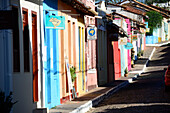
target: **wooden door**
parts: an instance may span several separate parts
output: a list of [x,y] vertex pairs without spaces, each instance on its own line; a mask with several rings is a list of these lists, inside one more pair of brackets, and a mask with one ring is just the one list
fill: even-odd
[[32,52],[33,66],[33,96],[34,102],[37,101],[38,101],[38,51],[37,36],[37,16],[35,12],[32,12]]

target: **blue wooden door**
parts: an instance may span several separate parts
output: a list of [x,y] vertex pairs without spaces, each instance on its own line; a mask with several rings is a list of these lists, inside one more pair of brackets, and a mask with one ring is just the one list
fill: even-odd
[[[59,73],[59,53],[58,36],[58,30],[49,28],[45,28],[45,37],[44,42],[45,42],[44,46],[46,46],[46,51],[42,51],[47,53],[45,54],[47,55],[44,63],[45,81],[45,106],[49,108],[51,108],[55,106],[60,104],[60,90]],[[48,16],[48,14],[45,14],[45,16]]]

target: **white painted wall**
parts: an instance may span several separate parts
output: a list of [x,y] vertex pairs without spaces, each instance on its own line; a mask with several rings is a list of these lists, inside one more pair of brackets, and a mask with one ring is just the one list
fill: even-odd
[[[32,113],[34,108],[40,108],[44,107],[44,92],[43,87],[44,89],[43,82],[40,82],[44,80],[43,76],[41,76],[40,71],[41,71],[40,64],[40,33],[41,33],[41,36],[43,36],[43,32],[41,32],[40,31],[39,10],[39,7],[41,10],[42,13],[42,6],[40,7],[39,6],[38,4],[35,4],[31,2],[23,0],[20,0],[20,2],[15,0],[12,0],[11,2],[13,6],[18,6],[19,10],[19,28],[20,50],[20,72],[14,73],[13,74],[13,87],[14,101],[18,101],[14,106],[13,113]],[[33,11],[37,13],[37,27],[38,51],[38,77],[39,75],[38,81],[39,95],[39,101],[37,102],[33,102],[33,83],[32,64],[32,16],[31,11]],[[23,55],[24,57],[23,48],[23,35],[22,28],[23,30],[22,23],[22,8],[24,8],[28,9],[28,22],[29,26],[30,42],[30,72],[24,72],[24,60]],[[43,22],[43,18],[41,18],[41,22],[42,22]],[[41,27],[42,26],[44,25],[41,23]],[[42,28],[41,28],[42,31],[44,29]],[[41,17],[43,16],[42,14]],[[34,0],[30,0],[32,1]]]

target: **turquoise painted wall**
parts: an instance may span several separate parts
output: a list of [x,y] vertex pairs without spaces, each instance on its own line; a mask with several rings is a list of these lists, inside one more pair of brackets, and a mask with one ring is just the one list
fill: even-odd
[[[159,29],[159,28],[153,30],[153,35],[151,36],[146,36],[146,44],[153,44],[158,43]],[[147,29],[148,27],[148,22],[145,22]]]
[[[43,11],[44,29],[44,45],[46,49],[42,51],[45,52],[46,56],[44,59],[44,64],[45,82],[45,107],[50,108],[54,107],[55,106],[60,104],[60,89],[59,72],[59,52],[58,35],[58,30],[56,29],[50,28],[46,28],[46,22],[45,24],[46,16],[53,15],[57,16],[58,14],[57,10],[58,2],[57,0],[44,0],[43,5]],[[56,10],[54,11],[47,11],[49,10]]]

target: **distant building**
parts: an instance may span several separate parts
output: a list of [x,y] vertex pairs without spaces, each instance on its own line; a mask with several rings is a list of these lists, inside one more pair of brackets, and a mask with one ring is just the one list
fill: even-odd
[[166,3],[153,3],[154,6],[158,6],[165,9],[170,10],[170,1]]

